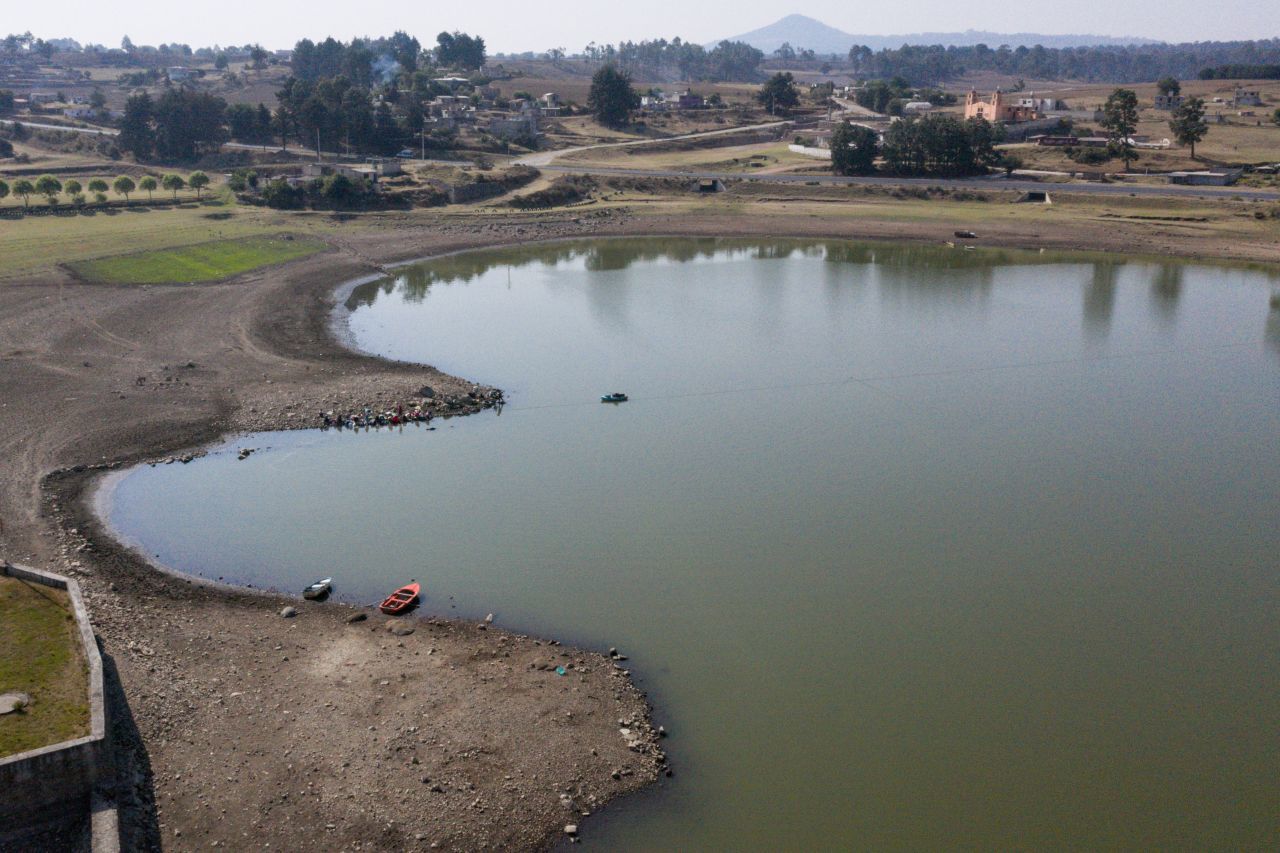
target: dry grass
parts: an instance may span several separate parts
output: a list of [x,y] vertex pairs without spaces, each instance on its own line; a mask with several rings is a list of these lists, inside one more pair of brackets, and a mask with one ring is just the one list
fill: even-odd
[[777,171],[784,168],[823,165],[823,161],[790,152],[786,143],[765,142],[752,144],[687,150],[650,152],[643,146],[597,149],[570,154],[563,158],[564,162],[612,167],[663,170],[703,170],[750,173],[761,173]]

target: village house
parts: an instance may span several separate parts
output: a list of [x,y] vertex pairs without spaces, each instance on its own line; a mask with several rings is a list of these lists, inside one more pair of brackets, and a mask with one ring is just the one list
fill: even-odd
[[449,88],[451,90],[455,90],[461,87],[470,87],[470,82],[466,77],[448,76],[433,78],[433,82]]
[[1015,105],[1020,108],[1032,110],[1039,113],[1048,113],[1066,109],[1068,105],[1063,101],[1055,98],[1037,97],[1033,91],[1026,96],[1017,98]]
[[530,112],[517,115],[498,116],[489,120],[488,132],[497,138],[506,140],[521,139],[536,139],[538,135],[537,116]]
[[1233,100],[1234,106],[1238,107],[1247,106],[1261,106],[1263,103],[1259,90],[1248,90],[1238,87],[1235,91]]
[[1213,186],[1228,186],[1235,183],[1239,178],[1242,172],[1240,169],[1212,171],[1207,170],[1197,171],[1177,171],[1169,173],[1168,178],[1169,182],[1173,184]]
[[1154,99],[1154,109],[1161,111],[1173,111],[1178,109],[1183,105],[1184,98],[1181,94],[1157,94]]
[[166,68],[167,75],[171,83],[179,83],[189,81],[194,75],[193,70],[189,68],[180,66]]
[[543,94],[538,100],[538,110],[540,115],[546,117],[557,117],[563,114],[563,108],[561,104],[559,94],[552,92]]
[[59,99],[57,93],[41,92],[31,92],[28,97],[29,104],[33,106],[41,106],[47,104],[58,102]]
[[926,113],[934,109],[934,105],[930,102],[926,101],[910,101],[903,105],[903,113],[907,115],[916,115]]
[[365,180],[376,186],[379,178],[401,174],[403,170],[399,161],[394,159],[383,159],[377,158],[362,164],[338,163],[308,163],[303,166],[302,180],[318,179],[331,175],[342,175],[353,180]]
[[677,95],[675,100],[677,109],[701,109],[705,107],[705,100],[702,96],[686,91]]
[[1036,107],[1024,107],[1008,97],[997,88],[989,100],[980,100],[976,90],[971,89],[966,97],[964,115],[965,119],[981,118],[993,123],[1017,123],[1035,120],[1042,117]]

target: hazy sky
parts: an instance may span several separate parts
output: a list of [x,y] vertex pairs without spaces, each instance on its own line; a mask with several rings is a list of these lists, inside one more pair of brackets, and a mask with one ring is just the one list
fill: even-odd
[[1142,36],[1174,41],[1268,38],[1280,36],[1280,3],[1275,0],[1164,0],[1158,4],[1128,0],[1029,0],[1016,4],[990,0],[920,0],[910,3],[852,3],[847,0],[812,0],[792,6],[758,0],[702,2],[667,0],[579,2],[495,0],[480,2],[422,2],[418,0],[217,0],[203,5],[166,0],[5,0],[0,29],[46,37],[65,37],[117,46],[126,33],[139,45],[181,41],[192,45],[261,43],[270,48],[290,47],[300,37],[384,35],[401,28],[427,43],[441,30],[461,30],[484,36],[491,52],[539,50],[562,46],[575,53],[591,40],[601,43],[677,36],[700,43],[756,29],[792,12],[801,12],[847,32],[877,34],[975,29],[1005,32],[1074,33]]

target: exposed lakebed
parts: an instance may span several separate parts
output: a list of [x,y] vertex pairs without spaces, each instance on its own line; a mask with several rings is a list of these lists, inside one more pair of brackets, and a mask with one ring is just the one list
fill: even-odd
[[[568,243],[448,256],[355,289],[348,302],[356,345],[504,388],[510,402],[500,413],[371,432],[273,433],[244,437],[191,464],[140,468],[115,483],[108,515],[122,536],[170,567],[206,577],[291,590],[332,574],[341,599],[371,603],[412,576],[426,585],[426,610],[475,618],[494,611],[499,624],[627,654],[669,729],[677,776],[655,793],[619,803],[585,831],[620,848],[1266,846],[1278,836],[1280,581],[1280,312],[1269,311],[1267,274],[1223,267],[831,242],[667,239]],[[602,406],[598,396],[618,389],[632,401]],[[265,448],[240,462],[235,448]]]

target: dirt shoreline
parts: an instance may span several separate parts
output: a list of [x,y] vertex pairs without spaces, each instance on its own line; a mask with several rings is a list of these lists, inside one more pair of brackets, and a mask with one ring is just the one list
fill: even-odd
[[[651,784],[665,768],[645,698],[615,659],[492,627],[427,617],[404,637],[389,633],[381,616],[348,623],[360,608],[322,605],[165,574],[113,538],[93,510],[93,489],[104,471],[196,452],[235,433],[316,426],[316,411],[409,402],[428,384],[438,406],[453,397],[460,415],[486,404],[467,395],[478,387],[425,366],[385,360],[350,350],[332,332],[337,287],[413,259],[512,243],[610,236],[822,237],[941,243],[948,235],[934,223],[825,218],[781,211],[775,217],[693,211],[673,217],[603,207],[590,212],[404,220],[375,230],[343,232],[332,240],[336,251],[206,286],[117,287],[83,284],[60,271],[0,288],[0,451],[9,462],[0,473],[0,556],[75,575],[81,582],[117,688],[112,697],[124,779],[122,820],[127,849],[250,847],[348,849],[545,848],[609,799]],[[1004,225],[983,236],[982,244],[1003,248],[1161,251],[1150,224],[1096,222],[1041,235],[1042,224]],[[1179,238],[1172,256],[1280,261],[1277,244],[1225,245],[1210,234],[1190,237],[1170,229]],[[277,615],[286,604],[298,609],[296,619]]]

